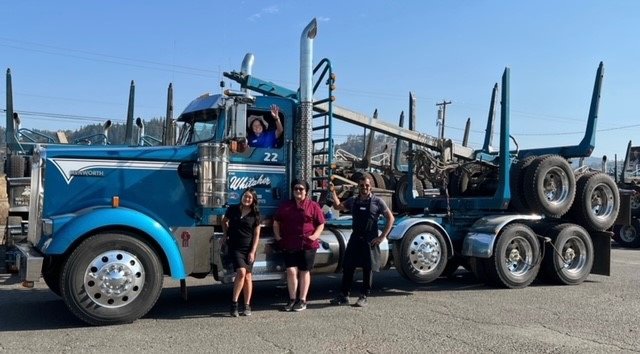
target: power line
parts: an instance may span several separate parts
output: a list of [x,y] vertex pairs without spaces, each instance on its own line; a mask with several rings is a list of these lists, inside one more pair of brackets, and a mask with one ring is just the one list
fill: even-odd
[[[80,121],[85,122],[97,122],[101,123],[107,120],[117,123],[123,123],[127,120],[123,119],[110,118],[95,116],[89,116],[66,114],[62,114],[46,112],[27,111],[15,110],[14,112],[20,114],[18,115],[36,117],[35,120],[43,120],[42,118],[50,118],[46,120],[51,120],[51,118],[55,118],[56,120],[71,121],[76,122]],[[6,114],[6,107],[1,111]],[[42,117],[41,119],[36,118],[38,117]]]
[[[47,54],[54,55],[77,58],[85,60],[103,62],[147,69],[158,70],[197,76],[218,78],[221,74],[220,70],[213,70],[181,65],[171,64],[156,61],[118,56],[84,50],[63,47],[59,47],[35,42],[24,41],[20,41],[0,36],[0,40],[30,46],[34,46],[51,49],[51,50],[40,49],[8,44],[0,44],[2,46],[21,50],[39,52]],[[340,92],[344,92],[348,96],[356,96],[378,98],[405,99],[406,95],[384,93],[372,91],[365,91],[341,88]],[[531,113],[515,110],[511,112],[520,116],[537,118],[537,119],[549,121],[566,121],[570,122],[583,121],[584,119],[547,114]],[[456,105],[461,106],[479,107],[479,104],[468,103],[461,101]],[[295,86],[298,84],[265,78],[265,80],[269,80]],[[519,135],[554,135],[542,133],[525,133]],[[92,56],[90,57],[68,54],[71,52]],[[422,97],[421,100],[435,101],[435,99],[427,97]],[[562,133],[556,135],[567,135],[576,133]],[[149,64],[155,66],[143,65],[143,64]]]
[[[40,49],[33,49],[4,44],[0,44],[0,46],[8,47],[16,49],[39,52],[42,53],[85,60],[103,62],[134,67],[163,71],[174,73],[179,73],[189,75],[212,78],[216,78],[220,74],[216,71],[204,69],[188,69],[193,70],[200,71],[200,73],[183,70],[177,70],[174,68],[186,68],[184,67],[178,66],[171,64],[156,63],[154,62],[146,61],[148,63],[152,63],[155,65],[167,66],[168,68],[150,66],[132,63],[126,63],[114,60],[87,57],[83,56],[49,51]],[[129,60],[136,61],[135,59],[119,59],[122,60]],[[141,60],[137,60],[138,61],[145,62]]]

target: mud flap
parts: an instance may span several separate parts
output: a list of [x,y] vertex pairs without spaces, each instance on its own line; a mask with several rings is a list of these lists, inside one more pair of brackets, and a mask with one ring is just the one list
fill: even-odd
[[612,232],[604,231],[606,232],[592,232],[590,233],[593,244],[594,252],[594,262],[590,273],[601,275],[610,276],[611,260],[611,246]]
[[616,221],[615,220],[615,225],[631,225],[632,221],[631,202],[631,198],[636,193],[632,190],[621,189],[619,190],[620,202],[620,206]]

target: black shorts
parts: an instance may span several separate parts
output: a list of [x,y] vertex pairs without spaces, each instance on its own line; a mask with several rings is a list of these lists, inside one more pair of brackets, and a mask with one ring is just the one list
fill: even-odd
[[310,250],[290,251],[285,251],[284,254],[285,267],[287,268],[296,267],[300,270],[305,271],[312,271],[315,259],[316,252],[315,248]]
[[246,251],[231,250],[230,252],[231,260],[233,267],[234,270],[239,268],[243,268],[247,270],[247,272],[251,273],[252,271],[253,263],[249,263],[248,260],[248,251],[244,252]]

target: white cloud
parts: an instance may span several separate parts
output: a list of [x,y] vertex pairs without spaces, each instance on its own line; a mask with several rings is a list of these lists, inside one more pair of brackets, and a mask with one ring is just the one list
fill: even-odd
[[249,22],[250,21],[256,21],[263,17],[265,15],[273,15],[279,13],[279,8],[276,4],[271,6],[267,7],[260,10],[259,12],[252,15],[248,17]]
[[326,22],[330,21],[330,18],[328,17],[317,17],[317,21],[322,22]]

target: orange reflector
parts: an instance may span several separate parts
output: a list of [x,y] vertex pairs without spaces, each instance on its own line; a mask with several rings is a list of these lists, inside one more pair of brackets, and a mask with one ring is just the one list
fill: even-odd
[[116,208],[119,207],[120,203],[120,201],[119,196],[113,196],[112,199],[112,207]]

